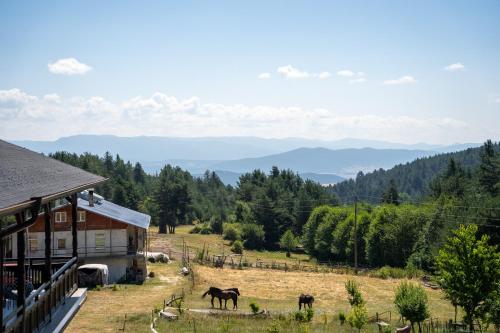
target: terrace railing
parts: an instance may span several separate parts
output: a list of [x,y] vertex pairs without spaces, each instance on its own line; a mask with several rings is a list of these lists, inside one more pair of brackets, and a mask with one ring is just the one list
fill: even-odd
[[41,328],[49,322],[52,314],[59,306],[65,302],[66,298],[76,290],[77,286],[77,258],[73,257],[53,273],[49,281],[42,284],[33,292],[27,297],[24,309],[21,305],[9,313],[4,319],[5,326],[3,332],[10,333],[33,332]]

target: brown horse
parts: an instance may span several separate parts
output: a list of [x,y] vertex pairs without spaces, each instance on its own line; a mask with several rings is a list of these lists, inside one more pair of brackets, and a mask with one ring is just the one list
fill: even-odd
[[303,303],[304,305],[304,309],[306,309],[306,305],[311,309],[314,301],[314,297],[312,295],[306,294],[301,294],[299,297],[299,311],[301,310],[302,306]]
[[237,288],[233,288],[224,290],[214,287],[210,287],[208,291],[205,292],[202,296],[203,299],[207,295],[211,295],[212,297],[211,301],[212,305],[212,307],[214,307],[213,300],[215,297],[219,299],[220,307],[221,310],[222,308],[222,300],[226,301],[225,302],[225,309],[227,309],[227,300],[232,299],[233,303],[233,310],[238,308],[237,307],[237,301],[239,293],[239,291]]

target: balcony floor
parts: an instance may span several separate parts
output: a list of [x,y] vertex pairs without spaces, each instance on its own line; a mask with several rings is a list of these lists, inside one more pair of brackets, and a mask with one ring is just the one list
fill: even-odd
[[56,312],[52,315],[52,319],[50,323],[46,326],[41,329],[40,333],[56,333],[63,332],[66,327],[85,301],[87,296],[87,288],[78,288],[71,296],[67,298],[65,304],[59,307]]

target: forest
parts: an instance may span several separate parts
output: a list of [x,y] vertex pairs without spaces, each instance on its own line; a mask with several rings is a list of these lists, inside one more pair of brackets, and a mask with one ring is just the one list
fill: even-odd
[[[319,261],[354,263],[354,241],[358,248],[358,261],[360,265],[375,267],[385,266],[402,267],[411,266],[430,271],[435,270],[435,257],[449,235],[460,225],[478,224],[480,233],[490,235],[492,244],[500,243],[500,156],[498,143],[488,141],[480,148],[417,160],[409,164],[358,176],[355,180],[326,188],[317,183],[303,179],[291,170],[281,170],[275,166],[267,173],[258,169],[242,175],[236,187],[225,186],[215,173],[207,171],[202,177],[194,177],[187,171],[167,165],[156,175],[146,174],[139,163],[132,164],[108,153],[101,157],[90,154],[77,155],[65,152],[53,153],[52,157],[110,179],[95,191],[118,204],[150,214],[161,233],[174,233],[178,224],[196,224],[193,232],[222,234],[229,239],[241,242],[245,248],[274,250],[282,248],[292,251],[302,249]],[[348,186],[350,195],[343,193]]]

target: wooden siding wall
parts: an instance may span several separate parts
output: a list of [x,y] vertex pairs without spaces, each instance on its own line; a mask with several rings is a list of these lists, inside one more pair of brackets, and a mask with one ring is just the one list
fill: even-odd
[[[86,217],[84,222],[77,222],[77,230],[110,230],[110,219],[111,221],[111,229],[127,229],[127,224],[119,221],[114,220],[104,216],[88,211],[79,208],[78,211],[85,211]],[[71,205],[61,207],[52,211],[53,217],[52,219],[53,231],[71,231]],[[33,226],[28,229],[28,232],[44,232],[44,216],[39,216]],[[66,212],[66,222],[55,222],[55,212]]]

